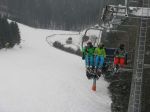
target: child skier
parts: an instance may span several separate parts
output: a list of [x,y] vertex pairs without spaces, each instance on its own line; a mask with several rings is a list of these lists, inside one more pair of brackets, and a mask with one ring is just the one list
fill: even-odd
[[124,47],[126,46],[124,44],[120,44],[119,48],[117,49],[116,50],[114,54],[115,58],[114,56],[114,61],[115,69],[118,69],[120,64],[120,67],[124,67],[126,59],[126,52]]

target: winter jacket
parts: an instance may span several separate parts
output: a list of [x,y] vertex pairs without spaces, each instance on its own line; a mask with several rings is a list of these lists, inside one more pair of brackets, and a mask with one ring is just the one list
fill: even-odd
[[94,54],[95,48],[92,46],[91,47],[87,47],[83,48],[83,55],[86,56],[84,55],[93,56]]
[[115,52],[115,54],[114,52],[115,57],[124,58],[126,57],[126,51],[123,49],[122,51],[119,47]]
[[105,48],[96,48],[94,52],[95,55],[100,56],[104,56],[102,57],[106,58],[106,53]]

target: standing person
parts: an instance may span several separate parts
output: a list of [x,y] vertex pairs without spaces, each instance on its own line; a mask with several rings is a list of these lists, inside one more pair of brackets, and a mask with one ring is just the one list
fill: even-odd
[[114,54],[115,58],[114,56],[114,64],[116,69],[120,68],[119,67],[120,64],[120,67],[124,67],[126,59],[126,55],[125,46],[124,44],[120,44],[119,48],[117,48]]
[[96,71],[98,70],[96,69],[102,69],[104,62],[105,57],[106,59],[106,52],[103,44],[101,43],[100,43],[97,48],[96,48],[94,53],[96,57],[95,59],[95,63]]
[[84,48],[83,49],[83,58],[85,58],[86,68],[89,69],[91,68],[94,69],[94,52],[95,48],[93,46],[91,41],[90,41],[86,44],[88,45]]

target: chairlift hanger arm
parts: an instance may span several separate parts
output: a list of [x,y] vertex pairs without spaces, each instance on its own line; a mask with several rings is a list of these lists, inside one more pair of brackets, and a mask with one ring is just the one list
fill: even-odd
[[90,28],[86,29],[86,30],[84,34],[85,37],[86,35],[89,29],[90,30],[96,30],[103,31],[103,29],[101,28]]
[[81,45],[83,50],[84,37],[85,38],[88,31],[91,30],[103,31],[105,29],[103,28],[87,28],[82,38],[82,44]]
[[127,8],[128,4],[128,0],[125,0],[125,5]]

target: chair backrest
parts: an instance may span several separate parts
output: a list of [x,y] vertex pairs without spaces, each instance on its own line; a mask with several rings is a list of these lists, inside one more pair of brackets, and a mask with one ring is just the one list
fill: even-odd
[[109,62],[113,62],[114,58],[114,53],[116,49],[117,48],[105,48],[106,52],[106,60],[105,58],[106,63]]

